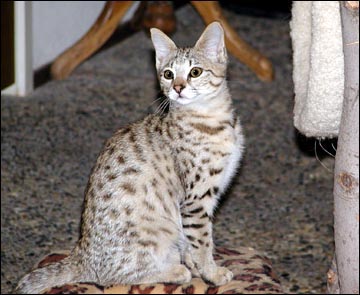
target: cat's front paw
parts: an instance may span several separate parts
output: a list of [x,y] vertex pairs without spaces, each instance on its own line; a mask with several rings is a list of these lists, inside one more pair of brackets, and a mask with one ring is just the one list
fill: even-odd
[[231,271],[224,267],[217,267],[213,269],[205,274],[204,275],[204,279],[214,285],[218,286],[226,284],[231,281],[233,277],[233,273]]

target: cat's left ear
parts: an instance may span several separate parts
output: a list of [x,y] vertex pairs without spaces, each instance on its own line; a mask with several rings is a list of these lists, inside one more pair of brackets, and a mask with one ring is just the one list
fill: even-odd
[[156,55],[156,67],[159,68],[159,67],[170,54],[173,51],[177,49],[177,47],[173,41],[164,33],[160,30],[155,28],[150,28],[152,42],[154,46]]
[[208,25],[205,30],[200,37],[195,46],[196,49],[202,51],[208,57],[212,60],[216,62],[225,63],[227,60],[227,56],[224,38],[224,31],[219,21],[215,21]]

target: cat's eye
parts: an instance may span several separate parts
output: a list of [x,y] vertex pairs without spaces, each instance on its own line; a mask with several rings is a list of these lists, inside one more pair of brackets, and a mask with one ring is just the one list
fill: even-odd
[[174,77],[173,72],[169,70],[165,70],[164,73],[164,77],[167,79],[173,79]]
[[203,71],[202,69],[198,67],[193,67],[195,68],[192,68],[190,72],[190,76],[193,78],[199,77],[202,73]]

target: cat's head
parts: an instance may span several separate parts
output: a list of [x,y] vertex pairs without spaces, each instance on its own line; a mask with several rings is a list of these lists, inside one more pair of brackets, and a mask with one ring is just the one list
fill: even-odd
[[188,104],[204,99],[210,98],[216,94],[225,82],[227,58],[226,50],[224,40],[224,30],[219,22],[214,22],[208,25],[193,48],[178,48],[172,40],[160,30],[155,28],[151,28],[151,36],[156,55],[156,66],[161,88],[164,94],[171,100],[183,105]]

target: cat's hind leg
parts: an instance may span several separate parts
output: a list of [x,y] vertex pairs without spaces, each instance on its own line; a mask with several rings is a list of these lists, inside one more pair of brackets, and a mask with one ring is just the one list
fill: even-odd
[[143,278],[140,283],[141,284],[165,283],[167,283],[182,284],[190,282],[192,277],[191,273],[187,268],[187,267],[181,264],[177,264],[175,265],[170,265],[164,269],[155,273],[153,273],[147,277]]
[[143,278],[141,283],[168,283],[181,284],[190,282],[192,275],[189,269],[185,265],[181,264],[181,257],[179,249],[170,247],[168,250],[168,255],[154,255],[154,269],[151,274]]

